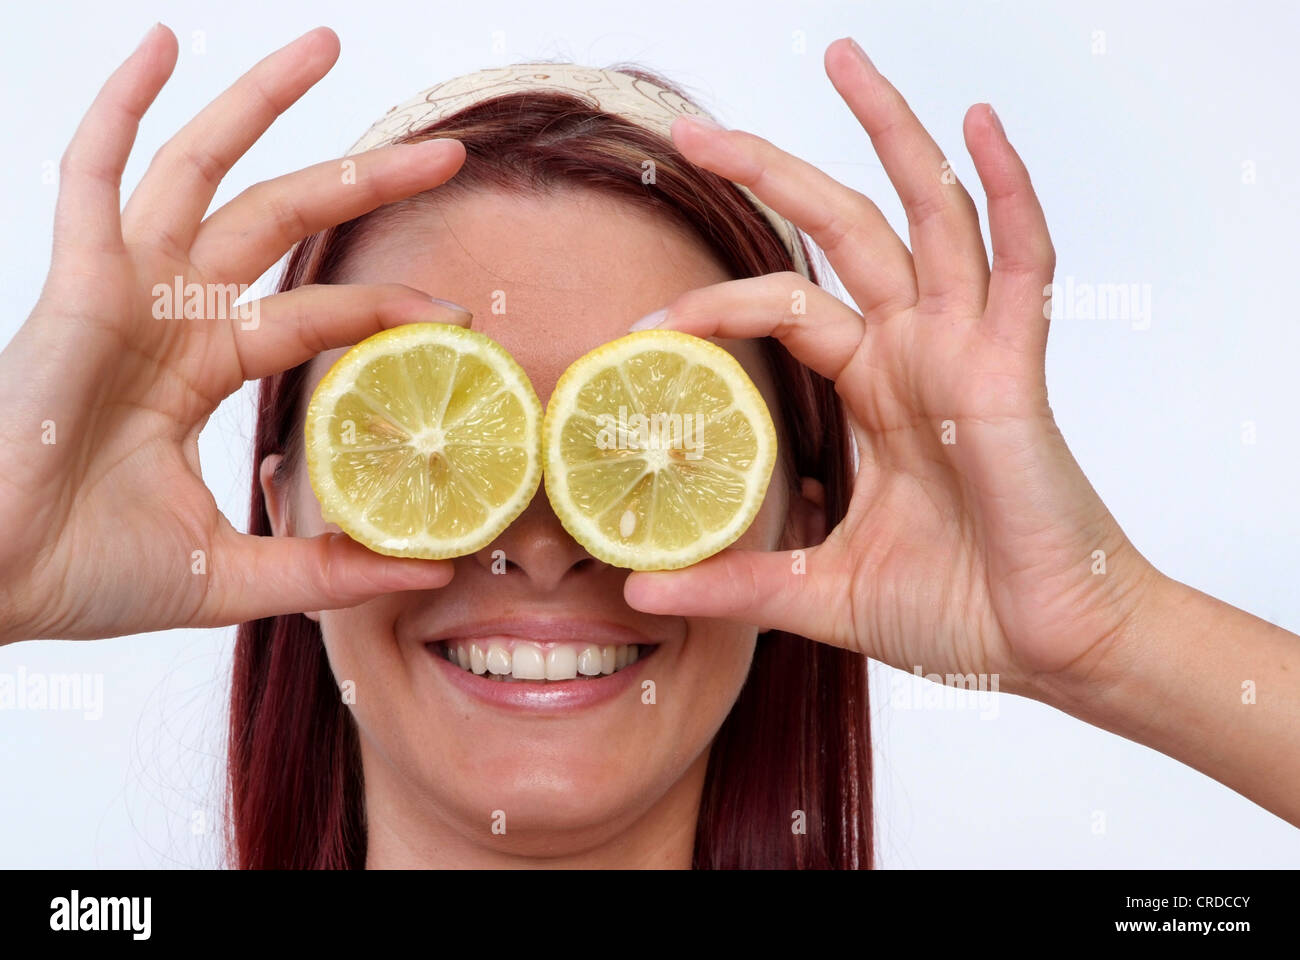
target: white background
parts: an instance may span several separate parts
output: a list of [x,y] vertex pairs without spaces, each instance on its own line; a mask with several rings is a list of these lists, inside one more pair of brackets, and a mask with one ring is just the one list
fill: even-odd
[[[756,131],[875,198],[899,229],[906,223],[868,142],[826,80],[820,54],[832,39],[851,33],[905,94],[967,184],[979,183],[961,144],[960,119],[970,103],[991,100],[1034,175],[1059,251],[1058,281],[1150,285],[1150,328],[1120,317],[1054,321],[1047,363],[1052,406],[1076,457],[1139,548],[1167,573],[1292,630],[1300,632],[1300,510],[1296,510],[1300,340],[1293,293],[1300,218],[1300,127],[1296,123],[1298,13],[1290,4],[1093,3],[1058,7],[1040,2],[902,3],[428,3],[221,3],[13,4],[6,12],[0,60],[3,192],[0,237],[0,342],[7,342],[37,297],[46,270],[56,186],[46,181],[96,88],[157,18],[177,32],[182,50],[177,73],[145,120],[125,184],[134,186],[154,149],[207,101],[266,52],[321,22],[336,28],[344,46],[339,66],[248,154],[216,198],[221,203],[249,184],[341,153],[384,110],[433,82],[473,70],[528,59],[566,58],[598,66],[634,59],[673,78],[728,124]],[[901,709],[902,673],[876,668],[874,693],[880,862],[886,867],[1047,866],[1300,866],[1300,832],[1189,768],[1036,703],[1000,696],[995,709]],[[90,643],[23,643],[0,650],[0,671],[92,672],[104,675],[104,717],[41,711],[0,711],[0,866],[139,866],[213,864],[232,631],[176,631]],[[224,404],[201,439],[206,476],[229,516],[245,521],[252,396],[246,391]]]

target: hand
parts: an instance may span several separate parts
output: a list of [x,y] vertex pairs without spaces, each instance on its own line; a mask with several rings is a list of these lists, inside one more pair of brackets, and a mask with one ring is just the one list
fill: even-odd
[[[843,646],[912,672],[1000,674],[1000,689],[1026,693],[1045,675],[1085,676],[1112,652],[1141,595],[1159,575],[1130,544],[1075,462],[1054,422],[1046,392],[1044,288],[1052,281],[1055,254],[1026,170],[989,106],[974,106],[965,117],[965,139],[986,193],[993,254],[990,272],[975,205],[905,102],[852,41],[840,40],[826,51],[829,79],[867,132],[908,214],[911,253],[870,200],[754,135],[677,120],[673,139],[688,160],[752,189],[757,196],[814,238],[860,309],[856,311],[794,272],[733,281],[687,293],[668,306],[662,326],[709,338],[777,337],[802,363],[834,381],[849,414],[861,462],[847,514],[822,544],[806,552],[806,573],[794,573],[790,554],[729,550],[683,571],[632,574],[624,588],[630,605],[646,612],[731,618]],[[793,291],[806,293],[807,313],[792,315]],[[1105,573],[1094,573],[1095,551],[1104,551]]]
[[62,161],[51,273],[33,312],[0,358],[0,639],[97,637],[170,627],[223,625],[281,613],[348,606],[385,592],[441,586],[452,576],[449,563],[386,558],[334,533],[308,540],[241,536],[220,513],[200,474],[197,436],[214,408],[243,383],[295,366],[325,349],[350,344],[385,327],[416,321],[463,322],[465,317],[402,285],[305,287],[260,300],[255,313],[220,317],[155,319],[155,284],[251,284],[302,237],[444,182],[460,168],[465,149],[455,140],[389,147],[357,156],[354,182],[345,183],[337,160],[254,186],[204,219],[221,178],[277,117],[323,76],[338,57],[338,40],[330,30],[315,30],[260,62],[162,147],[123,212],[118,187],[141,117],[170,75],[178,56],[175,36],[159,24],[108,81],[89,109]]

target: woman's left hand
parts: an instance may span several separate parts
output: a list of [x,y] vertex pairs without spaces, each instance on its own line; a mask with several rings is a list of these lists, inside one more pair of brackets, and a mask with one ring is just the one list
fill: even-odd
[[[777,337],[803,363],[834,381],[850,417],[861,462],[847,514],[822,544],[807,551],[803,573],[789,554],[728,550],[684,571],[631,574],[625,596],[634,608],[653,613],[722,617],[791,632],[860,652],[902,669],[944,674],[997,674],[1003,691],[1031,692],[1044,677],[1099,678],[1118,659],[1126,625],[1151,585],[1164,579],[1132,546],[1067,449],[1048,405],[1044,361],[1048,323],[1044,304],[1054,267],[1053,245],[1026,170],[989,106],[974,106],[965,117],[965,138],[987,196],[993,255],[991,271],[975,205],[905,101],[852,41],[839,40],[827,50],[826,67],[833,84],[867,132],[907,212],[910,252],[871,200],[755,135],[679,119],[672,130],[676,144],[689,160],[745,186],[817,241],[860,310],[854,310],[795,272],[738,280],[689,292],[668,305],[662,326],[706,337]],[[806,313],[792,313],[798,290],[806,296]]]

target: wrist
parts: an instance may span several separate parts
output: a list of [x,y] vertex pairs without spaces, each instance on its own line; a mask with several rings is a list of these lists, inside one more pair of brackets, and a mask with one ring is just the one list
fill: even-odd
[[1030,679],[1028,696],[1092,723],[1107,725],[1102,716],[1110,704],[1123,701],[1163,633],[1159,625],[1167,619],[1167,612],[1178,603],[1178,592],[1189,590],[1185,585],[1165,575],[1146,562],[1118,592],[1114,602],[1116,611],[1112,627],[1083,654],[1062,670],[1036,675]]
[[33,612],[30,600],[23,600],[26,592],[11,582],[5,589],[4,578],[0,576],[0,647],[24,640],[35,638],[41,634],[35,628],[35,619],[28,615]]
[[1,648],[24,638],[23,633],[20,628],[7,618],[0,618],[0,646]]
[[27,635],[20,625],[12,622],[7,618],[0,620],[0,648],[7,646],[11,644],[27,638]]
[[1300,687],[1293,678],[1300,676],[1300,637],[1169,577],[1153,573],[1110,648],[1076,671],[1043,680],[1038,698],[1077,718],[1158,751],[1203,772],[1292,823],[1300,824],[1300,773],[1278,759],[1300,756]]

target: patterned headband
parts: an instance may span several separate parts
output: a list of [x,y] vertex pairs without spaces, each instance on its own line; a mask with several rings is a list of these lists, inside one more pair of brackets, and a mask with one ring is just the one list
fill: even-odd
[[[680,114],[708,116],[702,109],[656,84],[619,72],[569,64],[535,63],[488,69],[439,83],[391,109],[348,151],[349,155],[379,147],[468,107],[499,96],[527,90],[555,90],[572,93],[588,101],[594,109],[621,117],[670,139],[671,121]],[[807,277],[811,274],[795,226],[758,199],[747,187],[737,185],[753,206],[767,219],[790,255],[798,272]]]

